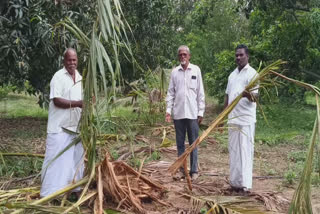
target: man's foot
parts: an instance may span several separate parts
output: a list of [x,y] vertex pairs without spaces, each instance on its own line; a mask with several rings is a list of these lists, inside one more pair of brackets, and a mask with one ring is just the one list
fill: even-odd
[[235,187],[231,186],[231,191],[234,192],[239,193],[245,195],[249,195],[250,193],[250,189],[243,187]]
[[246,196],[251,194],[251,191],[250,190],[252,189],[244,188],[243,189],[243,194]]
[[185,177],[185,175],[182,171],[178,171],[174,176],[173,174],[173,179],[176,180],[184,179]]
[[191,176],[191,180],[194,181],[197,179],[198,179],[199,175],[198,173],[192,173]]
[[234,192],[238,193],[242,193],[244,190],[244,188],[231,186],[231,190]]

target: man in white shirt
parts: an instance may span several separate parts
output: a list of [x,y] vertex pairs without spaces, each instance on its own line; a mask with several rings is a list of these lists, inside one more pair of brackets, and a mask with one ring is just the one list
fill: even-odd
[[[173,69],[171,73],[170,81],[166,99],[167,104],[166,117],[166,122],[171,122],[172,117],[173,118],[176,134],[176,140],[178,155],[179,157],[185,150],[185,137],[187,132],[189,144],[190,145],[198,138],[199,126],[202,120],[205,109],[205,97],[201,72],[199,67],[190,63],[189,64],[190,56],[190,49],[186,46],[180,46],[178,49],[178,54],[180,65]],[[190,156],[190,174],[193,181],[198,178],[198,158],[197,149],[194,149]],[[178,177],[183,177],[182,171],[180,171]]]
[[243,45],[238,45],[236,49],[235,57],[238,67],[229,75],[224,107],[226,108],[238,95],[242,93],[242,97],[239,102],[232,111],[228,114],[228,124],[230,165],[230,182],[232,189],[238,192],[241,191],[249,191],[252,187],[252,175],[254,151],[254,138],[256,118],[256,101],[258,94],[258,86],[254,90],[249,92],[245,91],[245,87],[249,84],[252,79],[256,77],[257,73],[248,63],[249,57],[249,52],[247,46]]
[[[78,60],[76,51],[70,47],[64,54],[64,68],[56,72],[50,83],[50,100],[48,118],[46,149],[45,158],[43,164],[41,178],[42,182],[40,194],[41,198],[47,196],[61,189],[75,181],[79,180],[83,177],[84,165],[84,151],[81,142],[71,147],[56,159],[57,155],[63,151],[73,140],[76,136],[83,103],[82,100],[82,78],[77,69]],[[75,193],[80,189],[74,189]]]

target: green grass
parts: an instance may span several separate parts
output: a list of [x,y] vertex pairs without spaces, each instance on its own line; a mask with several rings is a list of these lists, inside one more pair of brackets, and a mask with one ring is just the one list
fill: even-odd
[[41,169],[43,161],[43,159],[41,158],[18,157],[17,157],[6,157],[0,160],[0,176],[1,180],[6,178],[13,177],[25,177],[30,175],[39,173]]
[[314,121],[316,115],[316,111],[315,107],[293,104],[295,105],[285,104],[275,104],[271,105],[264,105],[263,110],[267,118],[269,125],[267,123],[264,119],[259,108],[257,112],[256,137],[256,142],[260,142],[265,143],[269,145],[276,145],[282,143],[295,143],[308,144]]
[[10,93],[6,98],[0,99],[0,117],[14,118],[23,117],[47,118],[48,116],[48,111],[39,107],[37,97],[23,94]]
[[[45,135],[46,121],[48,114],[47,110],[39,107],[37,96],[30,96],[23,93],[20,94],[16,93],[10,93],[4,98],[0,99],[0,117],[2,118],[8,129],[2,130],[3,137],[2,148],[1,146],[2,152],[34,152],[35,148],[31,148],[34,138],[43,138]],[[7,180],[16,177],[25,177],[30,175],[39,173],[42,165],[43,159],[39,158],[21,157],[7,157],[5,156],[0,159],[0,180]]]

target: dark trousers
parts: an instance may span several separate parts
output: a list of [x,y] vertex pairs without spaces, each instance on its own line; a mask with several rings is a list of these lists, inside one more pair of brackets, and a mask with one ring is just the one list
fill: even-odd
[[[198,137],[199,128],[198,121],[197,119],[181,119],[179,120],[174,120],[174,124],[176,133],[176,145],[177,143],[178,156],[182,155],[185,150],[185,138],[187,132],[189,144],[190,146]],[[190,174],[199,172],[198,171],[198,152],[197,148],[191,152],[190,157]]]

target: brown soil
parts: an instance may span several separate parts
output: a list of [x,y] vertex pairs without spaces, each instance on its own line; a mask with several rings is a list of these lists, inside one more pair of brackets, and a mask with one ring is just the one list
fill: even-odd
[[[192,213],[191,210],[195,213],[200,212],[200,208],[206,207],[206,201],[213,201],[225,206],[245,213],[251,210],[251,213],[287,213],[290,201],[297,185],[290,186],[286,185],[283,176],[288,169],[288,152],[297,151],[301,149],[295,144],[287,144],[270,147],[256,142],[255,150],[253,189],[250,194],[237,193],[229,189],[228,178],[229,171],[228,158],[228,154],[225,144],[216,139],[213,135],[199,146],[199,165],[200,177],[192,183],[193,187],[193,191],[189,191],[186,180],[174,180],[167,171],[167,167],[176,160],[176,155],[175,146],[165,149],[159,148],[162,136],[162,132],[153,127],[144,130],[134,145],[135,150],[146,145],[154,151],[156,150],[160,152],[160,160],[146,162],[144,168],[143,173],[166,187],[167,191],[161,200],[171,204],[169,208],[154,202],[143,204],[149,213]],[[0,119],[0,152],[23,152],[44,154],[46,130],[46,120],[29,118],[11,119]],[[320,213],[320,187],[312,187],[312,200],[314,209],[314,213]],[[129,146],[123,146],[126,142],[121,142],[122,146],[115,146],[120,156],[129,151]],[[167,126],[167,137],[172,140],[174,139],[174,132],[172,127],[168,128],[168,124],[163,124],[156,127]],[[265,198],[270,195],[268,202],[278,208],[273,210],[268,210],[261,198]],[[145,152],[141,152],[135,156],[139,158],[151,155],[149,150]],[[207,117],[204,123],[208,124],[212,118]],[[0,178],[0,186],[7,178]],[[141,135],[144,136],[144,142],[141,143]]]

